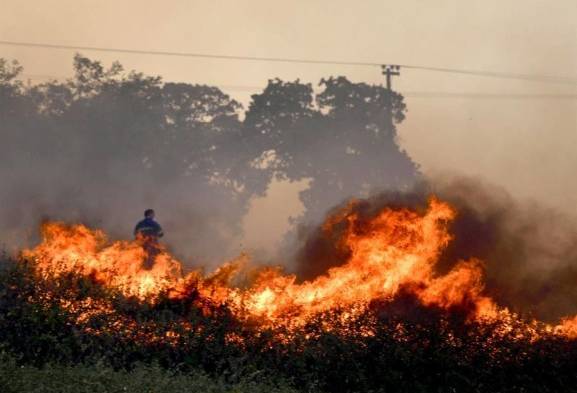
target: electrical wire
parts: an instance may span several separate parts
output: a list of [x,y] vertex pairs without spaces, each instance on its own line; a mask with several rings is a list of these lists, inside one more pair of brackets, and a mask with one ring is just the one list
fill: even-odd
[[[157,51],[133,49],[100,47],[86,46],[63,45],[42,43],[20,42],[0,40],[0,45],[24,47],[56,49],[67,50],[76,50],[132,54],[162,56],[171,56],[227,60],[271,62],[347,66],[380,67],[385,64],[391,64],[386,62],[364,62],[290,58],[274,57],[267,57],[211,54],[188,52]],[[452,68],[436,67],[420,65],[400,64],[394,64],[403,68],[428,71],[505,79],[513,79],[548,83],[571,84],[577,84],[577,78],[547,75],[525,74]]]

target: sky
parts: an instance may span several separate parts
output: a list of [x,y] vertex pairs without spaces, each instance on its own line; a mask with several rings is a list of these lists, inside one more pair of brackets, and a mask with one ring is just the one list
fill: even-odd
[[[211,1],[177,0],[154,1],[70,0],[33,1],[29,0],[0,0],[0,40],[68,45],[219,54],[401,64],[577,78],[577,0],[439,0],[435,1],[413,0],[394,1],[377,0]],[[393,88],[406,95],[408,108],[407,119],[399,127],[399,142],[428,177],[455,175],[473,176],[502,187],[520,200],[533,200],[577,216],[577,84],[559,84],[458,75],[401,68],[401,75],[393,79]],[[383,83],[379,67],[291,64],[139,55],[82,51],[83,55],[109,63],[118,59],[126,68],[162,76],[165,80],[217,85],[244,104],[272,78],[297,79],[315,84],[323,77],[343,75],[357,82]],[[19,60],[32,83],[51,77],[71,76],[74,51],[0,46],[0,57]],[[262,211],[274,229],[247,242],[270,242],[286,229],[288,216],[302,208],[295,195],[303,183],[293,185],[273,185],[267,199],[253,201],[253,211]],[[248,215],[244,224],[252,228],[261,225],[262,216]]]

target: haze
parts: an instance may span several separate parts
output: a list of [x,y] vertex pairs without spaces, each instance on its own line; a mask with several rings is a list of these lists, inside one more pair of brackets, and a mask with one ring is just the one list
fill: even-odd
[[[378,1],[219,1],[210,2],[192,1],[97,1],[63,0],[50,2],[1,0],[0,40],[70,45],[219,54],[405,64],[577,78],[577,4],[574,0],[542,1]],[[503,187],[518,199],[532,199],[572,214],[577,214],[577,183],[574,178],[577,160],[577,85],[488,78],[401,69],[401,76],[393,79],[393,87],[405,96],[408,107],[407,119],[398,127],[402,145],[429,178],[450,173],[477,177]],[[109,63],[117,59],[127,68],[162,77],[166,80],[217,85],[244,104],[273,77],[317,83],[321,77],[344,75],[354,81],[380,84],[383,80],[379,68],[292,64],[168,57],[83,51],[83,55]],[[272,192],[269,201],[253,201],[254,208],[245,220],[248,245],[263,246],[279,239],[288,226],[287,216],[298,214],[300,206],[296,193],[300,186],[281,186],[282,192]],[[73,51],[35,48],[20,48],[0,45],[0,57],[20,60],[32,84],[51,77],[71,76]],[[266,223],[271,227],[265,235],[257,229]],[[440,93],[463,93],[468,96],[448,96]]]

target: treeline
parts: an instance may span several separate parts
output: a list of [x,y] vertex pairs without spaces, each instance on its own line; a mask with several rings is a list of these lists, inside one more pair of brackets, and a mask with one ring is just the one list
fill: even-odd
[[[311,84],[270,80],[263,91],[253,96],[247,109],[216,87],[166,82],[159,77],[125,71],[118,62],[108,66],[77,54],[74,58],[74,76],[67,80],[28,85],[21,81],[22,68],[18,63],[0,59],[0,154],[2,158],[0,199],[2,203],[0,230],[5,242],[15,241],[40,218],[47,216],[72,220],[81,219],[121,234],[126,233],[138,212],[148,206],[157,207],[171,227],[180,229],[171,234],[172,243],[194,246],[196,253],[208,257],[215,244],[222,245],[239,231],[239,224],[251,197],[262,195],[273,178],[292,180],[310,179],[310,187],[299,195],[306,209],[302,222],[317,221],[330,207],[348,197],[367,193],[374,189],[401,188],[412,183],[418,171],[416,165],[398,145],[395,125],[404,119],[406,108],[402,95],[379,86],[352,82],[343,77],[322,79],[316,94]],[[187,228],[196,228],[193,237]]]

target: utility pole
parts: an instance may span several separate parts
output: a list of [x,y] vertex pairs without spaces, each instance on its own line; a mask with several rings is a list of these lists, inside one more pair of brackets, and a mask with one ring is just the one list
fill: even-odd
[[396,65],[382,65],[382,74],[386,76],[386,80],[387,90],[391,91],[392,87],[391,78],[393,76],[399,76],[400,74],[400,66]]
[[393,133],[394,131],[393,115],[392,104],[392,85],[391,76],[400,76],[400,66],[396,65],[382,65],[382,74],[386,76],[386,84],[387,92],[385,95],[385,103],[387,111],[388,118],[386,121],[386,125],[389,129],[389,132]]

